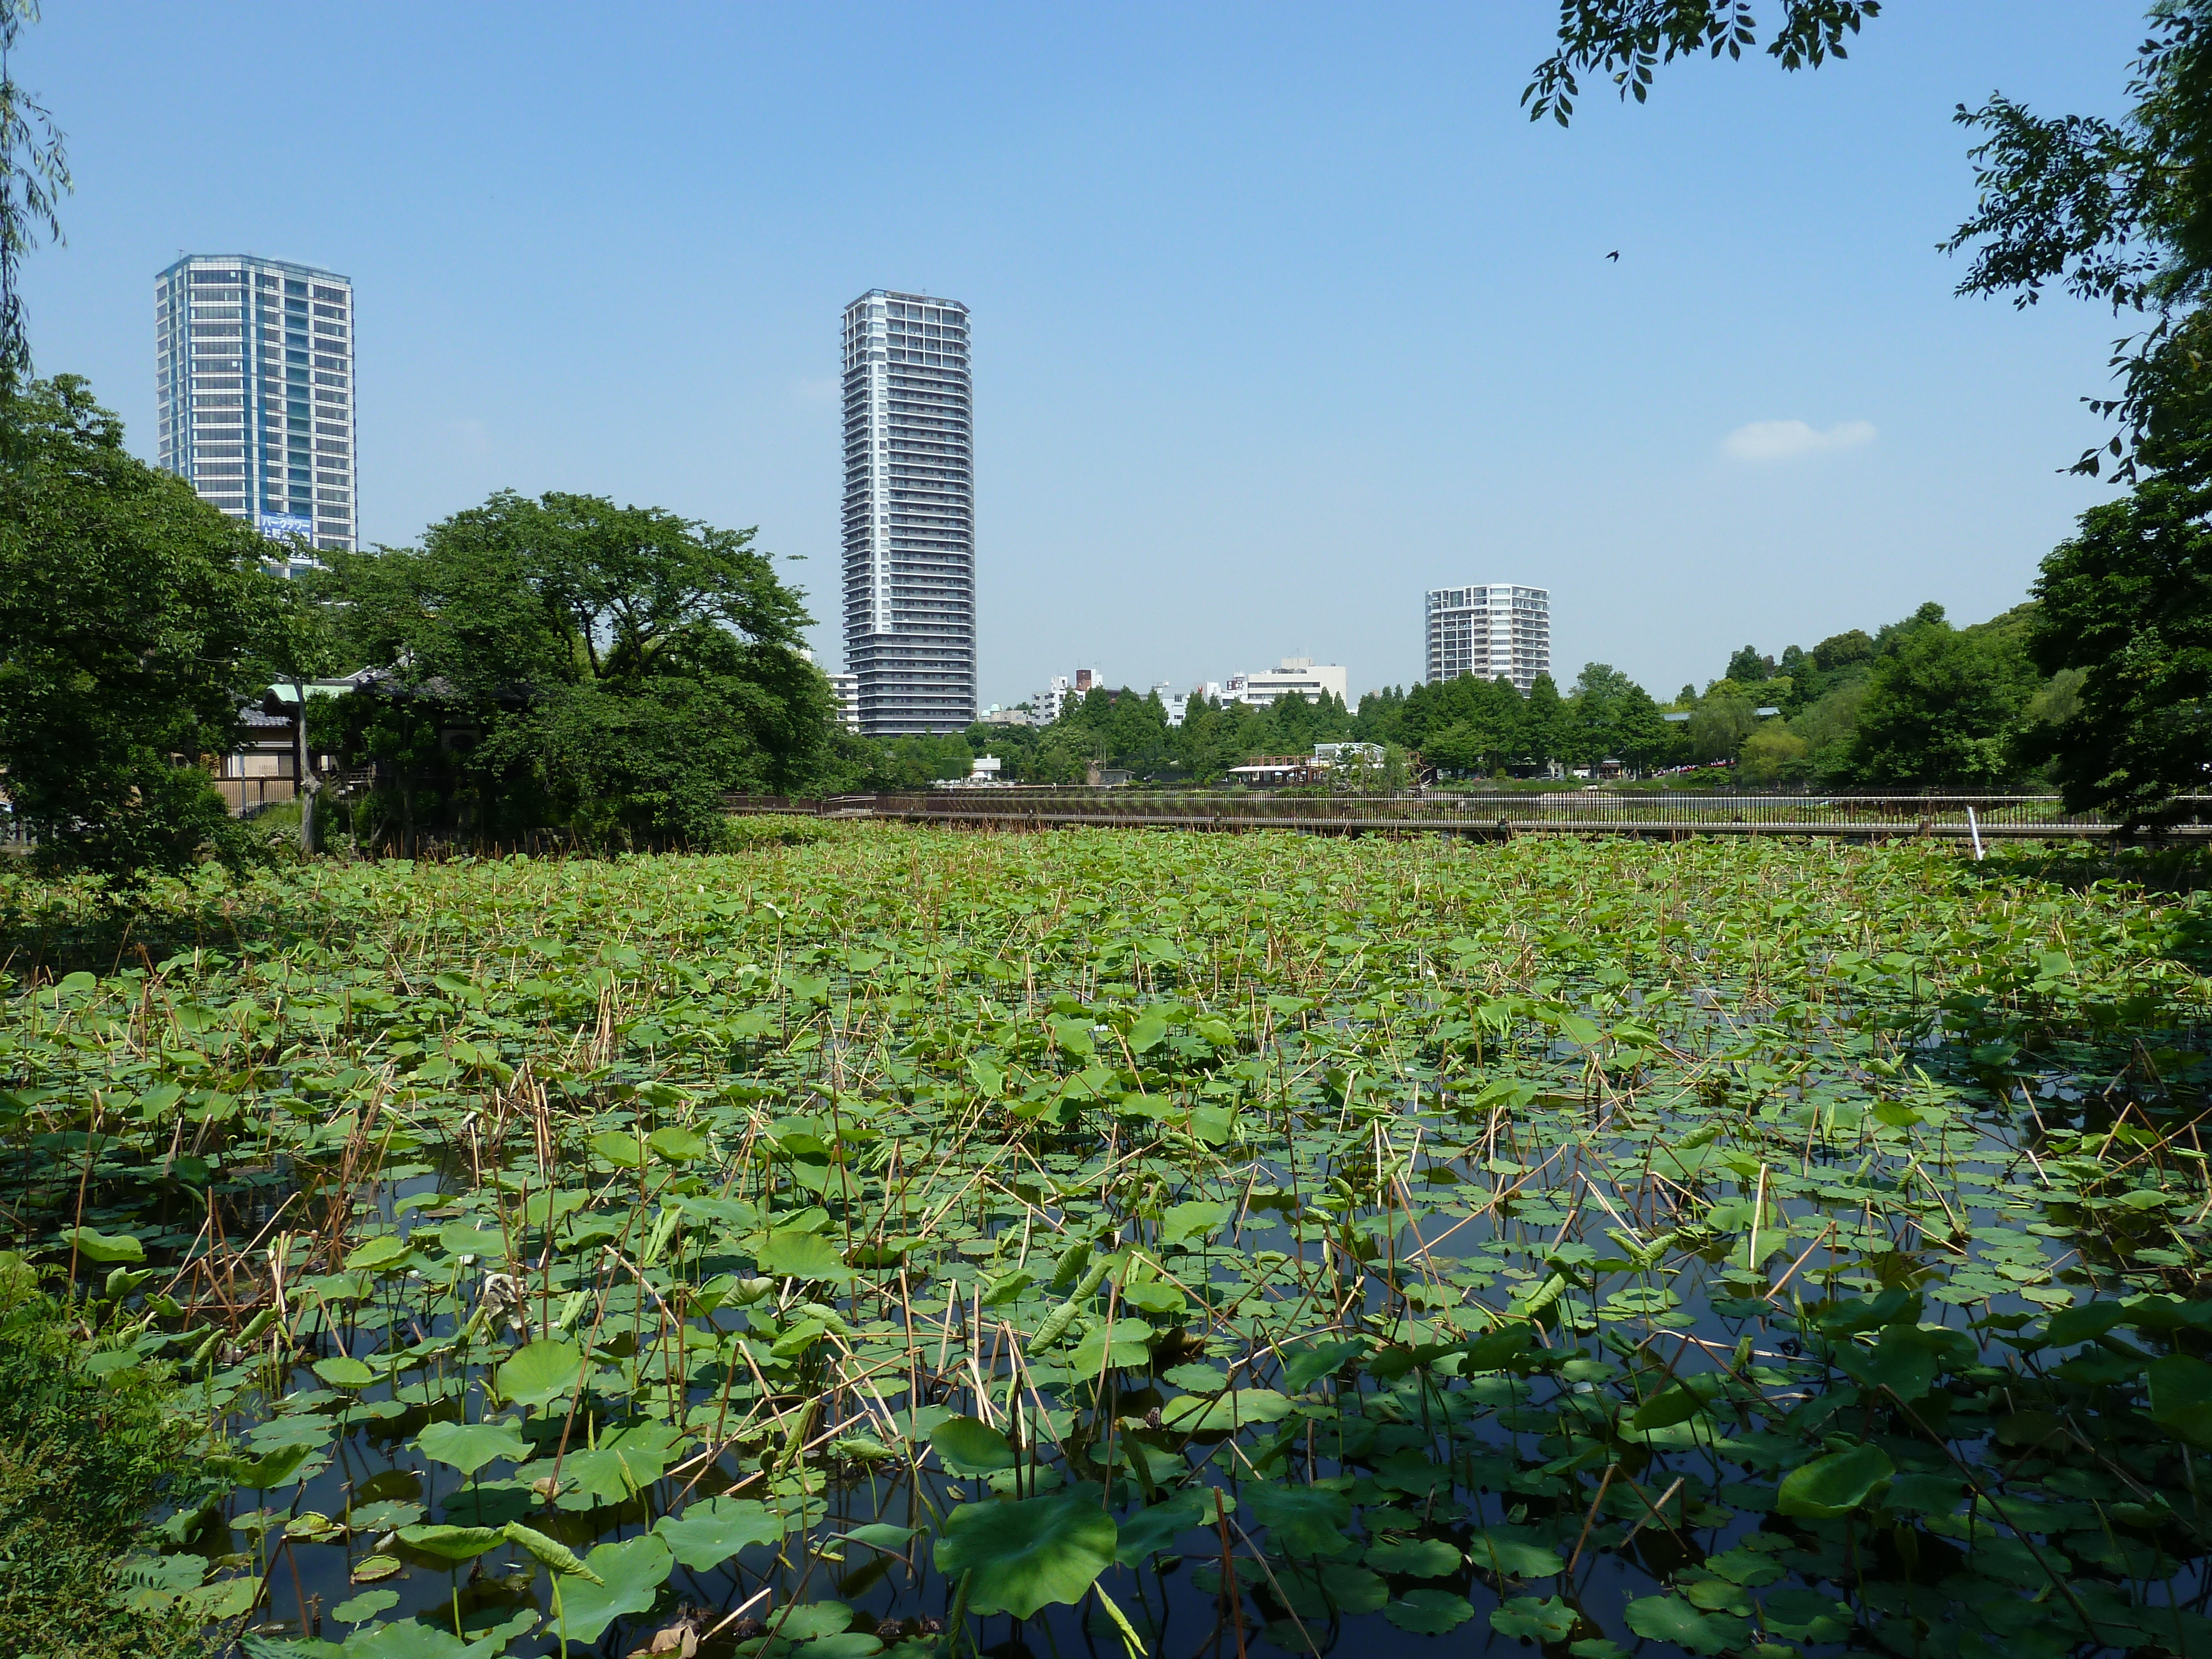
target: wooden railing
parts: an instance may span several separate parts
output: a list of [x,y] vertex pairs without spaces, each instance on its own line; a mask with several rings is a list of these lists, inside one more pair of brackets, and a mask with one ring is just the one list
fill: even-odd
[[[1283,829],[1320,833],[1437,832],[1491,836],[1532,833],[1607,833],[1651,836],[1778,834],[1859,838],[1917,836],[1964,841],[2112,838],[2120,828],[2108,814],[2068,812],[2056,795],[1994,795],[1667,793],[1583,790],[1288,798],[1260,793],[1015,787],[949,789],[814,799],[732,795],[724,799],[731,812],[882,818],[1007,829],[1082,825],[1174,828],[1222,831]],[[2163,839],[2212,840],[2212,795],[2185,798],[2185,822],[2155,833]]]

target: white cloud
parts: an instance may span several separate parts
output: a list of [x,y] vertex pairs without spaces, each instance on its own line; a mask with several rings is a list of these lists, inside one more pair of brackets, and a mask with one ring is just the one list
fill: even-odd
[[1877,434],[1873,423],[1864,421],[1843,422],[1821,432],[1802,420],[1753,422],[1735,429],[1723,441],[1722,448],[1730,458],[1753,462],[1787,459],[1817,453],[1855,448],[1872,441]]

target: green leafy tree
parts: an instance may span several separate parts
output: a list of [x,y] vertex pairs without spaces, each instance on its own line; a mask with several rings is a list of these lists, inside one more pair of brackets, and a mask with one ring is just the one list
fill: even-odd
[[1524,725],[1521,739],[1522,757],[1528,765],[1540,769],[1566,757],[1569,737],[1569,718],[1565,705],[1550,674],[1535,676],[1528,696]]
[[2047,696],[2023,742],[2031,757],[2050,759],[2069,807],[2112,806],[2131,824],[2169,822],[2187,813],[2177,796],[2212,788],[2212,486],[2191,481],[2197,467],[2143,477],[2127,497],[2083,514],[2077,535],[2046,558],[2034,591],[2040,602],[2027,647],[2039,669],[2068,683],[2055,709]]
[[1874,666],[1857,716],[1848,763],[1856,781],[1881,787],[1991,787],[2008,781],[2015,768],[2014,744],[2017,727],[2036,689],[2033,673],[2016,647],[1982,640],[1951,628],[1939,615],[1904,629]]
[[1691,759],[1703,763],[1733,760],[1757,724],[1752,701],[1735,690],[1732,683],[1724,681],[1702,696],[1686,725],[1686,747]]
[[73,188],[63,137],[46,111],[26,93],[13,74],[12,58],[21,30],[39,17],[36,0],[0,0],[0,406],[9,403],[23,390],[30,374],[31,355],[20,286],[21,258],[44,238],[61,240],[58,200]]
[[[1563,0],[1554,54],[1539,65],[1521,99],[1534,121],[1549,114],[1563,127],[1570,123],[1582,76],[1597,76],[1610,81],[1622,98],[1644,102],[1659,66],[1686,56],[1736,58],[1759,44],[1759,23],[1751,0]],[[1786,70],[1820,66],[1827,58],[1847,58],[1846,38],[1881,13],[1880,0],[1782,0],[1778,24],[1763,51]]]
[[276,581],[261,566],[268,545],[254,532],[199,500],[184,481],[147,466],[123,449],[121,422],[95,403],[82,380],[67,375],[25,386],[13,408],[19,445],[0,521],[0,766],[15,811],[35,829],[47,864],[119,875],[183,867],[227,820],[203,761],[232,747],[242,704],[256,692],[256,651],[274,627]]
[[1762,655],[1754,646],[1747,645],[1735,651],[1730,658],[1724,676],[1740,685],[1749,686],[1770,680],[1778,670],[1773,659]]
[[[356,659],[389,672],[369,700],[383,706],[358,725],[365,746],[400,775],[402,836],[411,833],[417,783],[473,805],[468,828],[484,835],[557,824],[599,840],[656,836],[710,840],[720,823],[714,803],[724,789],[797,793],[840,774],[842,746],[833,741],[834,701],[826,678],[799,653],[804,606],[744,532],[722,531],[658,508],[618,507],[603,498],[552,493],[532,501],[506,491],[428,530],[419,547],[333,557],[332,585]],[[441,770],[441,757],[456,750],[465,758]]]

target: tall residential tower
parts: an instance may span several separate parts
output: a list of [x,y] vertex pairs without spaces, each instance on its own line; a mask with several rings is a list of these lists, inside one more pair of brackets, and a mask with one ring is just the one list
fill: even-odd
[[845,667],[857,679],[859,730],[870,737],[963,730],[975,718],[976,697],[971,394],[968,309],[956,301],[874,289],[846,307],[843,337],[844,459],[843,552]]
[[309,267],[249,256],[192,256],[179,260],[156,278],[158,465],[189,481],[202,498],[272,537],[320,550],[356,548],[352,289],[349,278]]
[[1548,590],[1510,584],[1431,590],[1425,595],[1426,679],[1431,684],[1469,673],[1488,679],[1506,678],[1525,695],[1537,677],[1551,672]]

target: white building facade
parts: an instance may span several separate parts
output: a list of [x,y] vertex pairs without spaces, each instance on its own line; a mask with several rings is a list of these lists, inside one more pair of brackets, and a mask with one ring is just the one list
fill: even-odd
[[842,338],[844,432],[843,591],[846,666],[857,680],[860,731],[871,737],[963,730],[976,711],[974,509],[969,313],[964,305],[929,296],[873,289],[845,308]]
[[1313,702],[1328,694],[1341,700],[1346,696],[1349,671],[1342,665],[1318,665],[1304,657],[1285,657],[1273,669],[1246,674],[1231,674],[1226,682],[1222,699],[1228,702],[1240,702],[1264,708],[1293,692]]
[[1426,680],[1431,684],[1470,673],[1488,679],[1506,678],[1525,695],[1537,677],[1551,673],[1549,591],[1516,585],[1491,585],[1431,590],[1425,596]]
[[353,291],[349,278],[311,267],[249,256],[191,256],[178,261],[156,276],[157,465],[190,482],[203,500],[301,550],[356,550],[358,539]]

